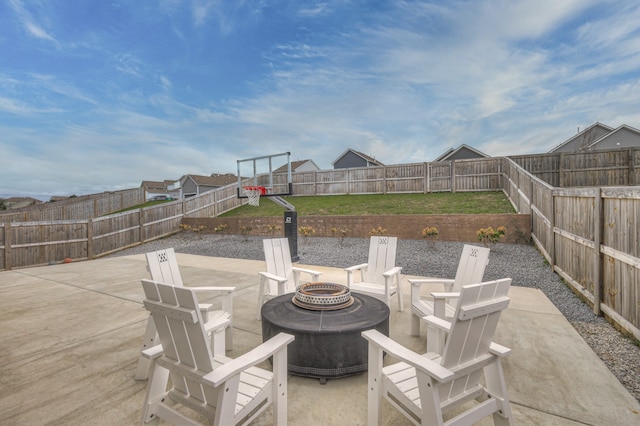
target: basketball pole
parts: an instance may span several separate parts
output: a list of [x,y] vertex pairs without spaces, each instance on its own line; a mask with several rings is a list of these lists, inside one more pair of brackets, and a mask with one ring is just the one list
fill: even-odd
[[292,263],[299,261],[298,250],[297,210],[295,210],[295,206],[278,196],[267,197],[275,203],[281,206],[285,209],[284,214],[284,236],[288,239]]

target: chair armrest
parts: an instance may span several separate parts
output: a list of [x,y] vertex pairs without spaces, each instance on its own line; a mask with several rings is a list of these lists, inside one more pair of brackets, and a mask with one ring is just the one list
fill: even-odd
[[458,298],[460,295],[460,293],[435,292],[434,292],[431,294],[433,298],[433,314],[437,317],[444,319],[446,318],[446,305],[450,298]]
[[418,289],[421,285],[426,284],[441,284],[445,286],[449,285],[453,285],[454,279],[427,278],[421,278],[419,279],[409,279],[407,280],[411,283],[412,287],[417,287]]
[[402,269],[402,267],[395,267],[383,273],[383,276],[387,277],[387,278],[395,275],[399,275]]
[[286,350],[287,345],[296,338],[292,335],[282,332],[271,338],[257,347],[241,356],[232,360],[217,368],[203,377],[203,380],[216,387],[225,382],[230,378],[246,370],[248,366],[253,366],[264,361],[278,352],[282,350]]
[[369,341],[369,345],[375,346],[381,349],[385,352],[409,364],[415,368],[422,371],[439,382],[444,383],[451,381],[454,377],[454,373],[450,370],[427,358],[408,349],[376,330],[373,329],[362,332],[362,336]]
[[364,263],[362,264],[361,264],[345,268],[345,270],[347,273],[347,287],[349,287],[350,288],[353,283],[353,272],[356,271],[360,271],[360,280],[364,282],[364,273],[368,266],[368,263]]
[[361,264],[345,268],[345,271],[350,272],[352,272],[358,270],[365,269],[368,267],[368,263],[365,263]]
[[461,295],[460,294],[459,292],[432,292],[431,295],[432,296],[434,300],[439,299],[444,299],[457,298]]
[[235,291],[237,287],[226,287],[206,286],[199,286],[195,287],[187,287],[190,289],[196,291],[204,291],[219,292],[223,292],[230,293]]
[[163,349],[161,344],[158,344],[142,351],[142,355],[144,358],[151,359],[156,359],[162,355],[163,353]]
[[437,317],[434,315],[429,315],[424,317],[423,318],[423,319],[428,325],[448,333],[451,328],[451,322],[447,321],[444,319]]
[[505,357],[510,354],[511,350],[510,348],[501,345],[493,342],[490,345],[489,349],[490,353],[499,357]]
[[260,275],[267,279],[275,281],[279,283],[283,283],[287,281],[287,278],[285,277],[281,277],[271,273],[267,272],[259,272]]
[[301,273],[305,273],[310,275],[312,279],[312,281],[318,281],[319,277],[321,274],[321,272],[309,269],[302,268],[296,267],[292,267],[292,271],[293,271],[295,276],[294,281],[297,286],[299,279],[300,272]]

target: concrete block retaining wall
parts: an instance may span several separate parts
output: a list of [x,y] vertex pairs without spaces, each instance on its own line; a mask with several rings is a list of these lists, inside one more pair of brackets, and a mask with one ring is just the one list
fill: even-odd
[[[331,216],[298,216],[298,230],[302,227],[311,227],[315,230],[314,237],[339,237],[341,229],[347,231],[346,237],[367,238],[371,230],[380,227],[385,230],[384,235],[396,236],[401,239],[422,239],[421,231],[426,227],[437,227],[439,234],[436,238],[441,241],[478,242],[476,233],[480,228],[505,226],[507,230],[500,242],[507,243],[529,244],[531,239],[531,217],[527,214],[486,214],[474,215],[455,214],[451,215],[405,215]],[[218,232],[225,234],[243,234],[276,237],[284,235],[284,217],[274,217],[183,218],[182,224],[194,228],[202,227],[201,233],[216,233],[215,228],[226,225],[225,229]],[[269,230],[269,226],[279,226],[276,230]]]

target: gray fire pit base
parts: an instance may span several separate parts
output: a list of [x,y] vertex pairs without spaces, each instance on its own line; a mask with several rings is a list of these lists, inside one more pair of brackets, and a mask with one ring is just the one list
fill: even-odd
[[329,378],[340,378],[367,371],[368,355],[368,345],[366,340],[361,337],[361,331],[375,329],[388,336],[389,332],[389,309],[385,303],[375,298],[363,294],[352,293],[354,300],[352,305],[343,309],[328,311],[324,310],[318,311],[298,307],[292,302],[293,292],[270,300],[263,305],[261,313],[262,319],[262,336],[264,342],[281,331],[295,335],[295,340],[288,347],[288,367],[289,373],[300,376],[317,378],[324,382]]

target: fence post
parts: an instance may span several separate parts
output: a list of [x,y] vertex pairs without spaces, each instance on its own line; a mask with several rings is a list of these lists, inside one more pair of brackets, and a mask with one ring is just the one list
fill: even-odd
[[593,300],[594,298],[593,310],[594,314],[599,315],[601,314],[600,309],[602,288],[601,278],[602,274],[601,240],[604,227],[604,220],[602,196],[602,188],[598,188],[594,202],[594,216],[593,220],[594,232],[594,281]]
[[451,192],[454,193],[456,192],[455,177],[455,160],[454,160],[450,162],[450,180]]
[[550,265],[553,272],[555,269],[555,241],[556,237],[555,230],[555,225],[556,203],[556,193],[555,189],[551,189],[551,213],[549,219],[550,234],[549,243],[549,251]]
[[423,163],[424,165],[424,177],[425,175],[424,182],[424,192],[425,194],[429,193],[430,185],[430,171],[431,169],[429,163]]
[[4,242],[5,252],[5,261],[4,270],[11,270],[12,265],[11,258],[11,231],[12,223],[10,219],[7,219],[4,224],[5,230],[5,234],[4,232],[5,238]]
[[145,239],[144,238],[145,231],[144,226],[144,210],[142,207],[139,211],[138,219],[139,223],[139,234],[140,245],[144,244]]
[[635,158],[635,152],[638,148],[629,148],[628,157],[628,177],[627,181],[630,186],[633,186],[637,185],[636,181]]
[[87,225],[87,258],[89,259],[93,259],[95,258],[93,242],[93,220],[91,217],[87,222],[86,227]]

